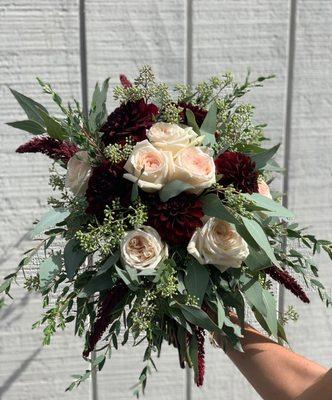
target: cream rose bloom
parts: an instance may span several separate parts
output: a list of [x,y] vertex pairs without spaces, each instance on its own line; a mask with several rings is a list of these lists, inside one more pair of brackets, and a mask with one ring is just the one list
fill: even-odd
[[199,194],[205,189],[209,187],[216,182],[216,176],[214,160],[205,147],[189,147],[182,150],[177,153],[174,160],[175,168],[174,178],[185,182],[195,187],[193,189],[189,189],[188,192]]
[[214,264],[222,273],[230,267],[238,269],[249,254],[248,244],[244,240],[230,224],[226,222],[213,217],[211,217],[206,222],[202,228],[198,228],[193,235],[188,245],[187,252],[197,259],[200,264]]
[[138,186],[143,190],[147,192],[152,192],[160,190],[171,178],[174,173],[174,165],[172,155],[170,152],[165,151],[161,151],[154,147],[147,139],[136,144],[132,153],[124,167],[128,173],[123,174],[123,177],[135,183],[138,179]]
[[258,183],[258,193],[270,199],[272,199],[272,195],[271,195],[269,187],[267,183],[263,180],[259,180]]
[[148,226],[144,226],[141,228],[127,232],[123,238],[120,245],[121,259],[125,266],[140,270],[151,269],[155,269],[157,266],[163,259],[168,257],[168,247],[161,239],[159,233],[153,228]]
[[182,149],[193,146],[201,142],[202,137],[199,137],[191,127],[181,127],[176,124],[167,123],[163,122],[156,122],[150,129],[147,133],[147,137],[153,145],[159,149],[166,151],[170,151],[174,155]]
[[84,194],[86,190],[87,186],[91,173],[91,167],[89,161],[88,153],[85,151],[79,151],[72,156],[69,160],[67,166],[67,172],[65,182],[66,187],[70,189],[74,195]]

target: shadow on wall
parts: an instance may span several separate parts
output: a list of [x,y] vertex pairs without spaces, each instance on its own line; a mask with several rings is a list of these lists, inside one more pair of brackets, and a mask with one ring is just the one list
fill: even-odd
[[[19,302],[5,306],[1,311],[0,316],[0,323],[6,327],[4,328],[8,328],[22,317],[25,309],[28,305],[30,297],[29,293],[26,293],[20,300]],[[30,356],[25,360],[21,364],[17,369],[13,371],[3,383],[0,387],[0,399],[10,389],[14,382],[17,382],[22,373],[27,369],[29,365],[38,355],[42,351],[42,346],[40,346],[35,350],[34,350]],[[24,310],[19,313],[16,316],[14,311],[18,309]],[[26,235],[20,239],[19,243],[24,239]]]
[[18,379],[22,373],[26,370],[31,362],[35,359],[42,349],[42,347],[39,347],[22,363],[20,367],[15,370],[6,380],[2,385],[0,388],[0,397],[6,393],[10,388],[14,382],[18,382]]
[[0,259],[0,265],[4,264],[6,262],[11,258],[13,249],[19,249],[22,243],[27,240],[31,240],[29,233],[31,231],[26,231],[16,242],[16,243],[7,246],[2,255]]
[[[24,312],[24,308],[28,305],[30,298],[30,294],[27,292],[20,300],[20,301],[14,304],[7,305],[1,310],[0,317],[0,323],[2,323],[5,321],[6,328],[11,327],[11,325],[17,321],[23,316]],[[14,310],[16,309],[20,309],[22,310],[19,314],[15,315]],[[8,317],[12,317],[10,320]],[[13,317],[12,316],[14,313]]]

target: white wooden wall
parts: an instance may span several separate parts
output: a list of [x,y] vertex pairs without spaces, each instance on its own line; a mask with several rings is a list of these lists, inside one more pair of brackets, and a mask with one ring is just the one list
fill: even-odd
[[[274,142],[285,141],[280,160],[289,169],[284,180],[278,180],[279,189],[288,189],[288,204],[304,225],[309,225],[318,236],[332,238],[332,190],[331,186],[332,118],[332,2],[328,0],[133,0],[125,1],[101,0],[0,0],[0,7],[0,236],[1,277],[16,266],[21,254],[29,244],[26,235],[34,219],[46,208],[48,161],[40,155],[16,155],[13,150],[28,138],[3,124],[23,116],[8,90],[7,85],[45,102],[33,80],[37,75],[52,83],[65,98],[90,94],[95,81],[110,76],[112,83],[116,83],[120,72],[134,77],[139,65],[150,63],[160,78],[170,83],[181,81],[194,82],[231,68],[240,78],[250,65],[254,75],[276,73],[278,78],[250,96],[256,106],[259,120],[268,122],[268,134]],[[128,348],[119,351],[97,379],[97,395],[92,393],[90,381],[78,390],[64,394],[64,388],[71,381],[70,374],[81,372],[86,366],[80,357],[81,345],[69,332],[56,335],[51,347],[41,348],[41,331],[29,329],[40,313],[40,299],[27,295],[20,285],[14,290],[15,302],[7,301],[7,305],[0,313],[0,398],[6,400],[34,399],[38,400],[67,398],[84,400],[131,399],[130,387],[140,370],[141,352]],[[146,398],[164,400],[235,399],[255,399],[259,398],[221,352],[207,348],[206,386],[199,390],[194,387],[186,373],[178,368],[176,352],[166,346],[157,372],[151,377]],[[290,295],[280,292],[285,304],[294,304],[301,315],[300,322],[287,326],[292,348],[329,367],[332,363],[332,310],[325,310],[319,300],[313,299],[311,306],[303,306]],[[327,286],[332,287],[332,270],[326,258],[321,257],[321,274]]]

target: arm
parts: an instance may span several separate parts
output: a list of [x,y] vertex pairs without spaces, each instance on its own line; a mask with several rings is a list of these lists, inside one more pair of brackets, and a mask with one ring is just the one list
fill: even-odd
[[[261,334],[250,325],[246,324],[242,343],[244,354],[228,346],[226,352],[227,355],[261,396],[265,400],[318,400],[332,400],[332,370],[327,371],[327,369],[283,347]],[[217,341],[220,345],[222,340],[220,336]],[[233,322],[237,322],[236,317],[233,317]]]

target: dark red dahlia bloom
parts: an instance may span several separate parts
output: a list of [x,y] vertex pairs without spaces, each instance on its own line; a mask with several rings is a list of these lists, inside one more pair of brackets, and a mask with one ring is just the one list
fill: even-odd
[[112,165],[108,160],[104,160],[102,164],[94,168],[91,176],[88,182],[88,187],[86,192],[86,196],[88,204],[86,211],[89,214],[93,214],[100,220],[102,220],[104,216],[104,211],[107,205],[111,205],[112,201],[119,197],[125,207],[129,204],[132,184],[127,180],[123,178],[123,165],[120,164],[116,165]]
[[184,124],[188,124],[188,122],[186,116],[186,110],[189,109],[192,111],[195,116],[196,121],[199,127],[200,126],[201,126],[207,114],[207,110],[203,109],[198,106],[194,105],[190,103],[180,102],[178,105],[183,108],[183,110],[180,114],[180,119]]
[[158,108],[153,104],[147,104],[143,99],[136,101],[131,101],[118,107],[108,116],[107,120],[100,130],[103,132],[102,139],[103,143],[106,145],[113,143],[117,143],[124,144],[127,137],[131,138],[135,143],[146,139],[146,130],[151,127],[158,113]]
[[203,224],[201,219],[204,214],[202,208],[202,204],[199,198],[194,195],[190,195],[183,193],[170,199],[166,202],[162,202],[157,196],[152,199],[150,203],[150,207],[148,213],[148,220],[147,224],[155,228],[158,232],[163,240],[172,245],[183,245],[188,243],[197,227],[201,227]]
[[258,192],[258,174],[255,162],[248,156],[238,152],[226,151],[215,160],[216,169],[217,173],[222,175],[219,183],[225,186],[232,185],[238,190],[245,193],[249,193]]
[[38,137],[32,139],[26,143],[18,147],[16,150],[17,153],[37,153],[39,152],[44,154],[55,160],[60,160],[67,163],[72,156],[79,150],[77,146],[73,143],[66,141],[62,141],[46,136]]

